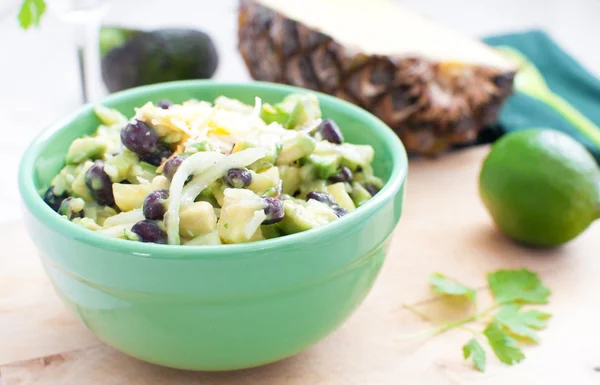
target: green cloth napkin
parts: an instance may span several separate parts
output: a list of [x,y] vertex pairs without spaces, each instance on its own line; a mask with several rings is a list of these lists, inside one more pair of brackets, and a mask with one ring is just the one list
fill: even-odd
[[[488,37],[483,40],[488,44],[494,46],[507,45],[518,50],[523,54],[539,69],[552,91],[559,95],[570,103],[596,125],[600,125],[600,80],[595,77],[561,48],[543,31],[534,30],[525,32]],[[523,94],[516,93],[508,99],[503,107],[499,119],[499,128],[503,133],[538,127],[552,128],[567,133],[585,145],[600,163],[600,149],[591,142],[560,115],[544,103]]]

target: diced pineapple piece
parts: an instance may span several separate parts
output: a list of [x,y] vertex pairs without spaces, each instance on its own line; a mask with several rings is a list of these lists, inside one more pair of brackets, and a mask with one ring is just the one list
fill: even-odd
[[328,186],[327,191],[335,200],[339,205],[341,207],[349,211],[352,211],[356,209],[356,207],[353,201],[350,196],[346,190],[346,185],[342,182],[336,183]]
[[218,245],[222,244],[218,231],[213,231],[208,233],[202,234],[191,240],[183,244],[189,246],[200,245]]
[[215,231],[217,227],[217,219],[213,207],[209,202],[199,201],[181,207],[179,216],[180,220],[180,236],[190,238],[194,238],[199,236],[202,234]]
[[145,184],[127,184],[113,183],[113,194],[116,204],[121,211],[128,211],[140,208],[142,208],[145,197],[154,190],[153,185],[149,183]]
[[224,192],[223,206],[221,210],[221,215],[218,221],[217,226],[220,237],[224,243],[242,243],[255,241],[264,239],[261,229],[261,225],[266,217],[264,210],[266,205],[263,199],[249,190],[241,189],[233,189],[227,188]]
[[159,175],[155,177],[154,177],[152,181],[152,185],[154,190],[167,189],[169,188],[169,182],[167,178],[163,175]]

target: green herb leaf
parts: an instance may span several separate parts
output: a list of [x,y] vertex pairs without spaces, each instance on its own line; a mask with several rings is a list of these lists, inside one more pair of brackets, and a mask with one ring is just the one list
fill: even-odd
[[497,322],[508,331],[515,335],[529,339],[538,343],[539,339],[535,331],[545,328],[547,325],[547,319],[551,317],[549,313],[533,310],[520,312],[521,305],[506,305],[494,317]]
[[479,342],[474,338],[472,338],[462,347],[464,359],[468,359],[471,355],[473,358],[474,367],[483,373],[485,371],[486,363],[486,353],[483,349]]
[[551,291],[542,284],[537,274],[525,269],[519,270],[501,270],[488,274],[488,281],[490,288],[494,295],[497,303],[501,304],[505,304],[513,302],[527,304],[546,304]]
[[468,287],[461,284],[455,280],[445,276],[445,275],[439,273],[435,273],[429,276],[428,281],[432,288],[436,293],[449,295],[454,296],[464,296],[473,302],[475,302],[476,296],[476,291],[473,289]]
[[487,338],[490,345],[498,359],[502,362],[508,365],[512,365],[519,362],[525,358],[523,353],[517,345],[515,340],[510,337],[507,333],[503,331],[497,322],[491,322],[483,333]]
[[40,20],[46,9],[46,4],[44,0],[24,0],[18,15],[18,19],[20,24],[22,28],[26,30],[32,26],[39,26]]

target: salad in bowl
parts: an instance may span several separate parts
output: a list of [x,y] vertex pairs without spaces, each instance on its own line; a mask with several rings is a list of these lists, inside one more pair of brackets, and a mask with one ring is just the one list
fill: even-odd
[[355,210],[378,192],[384,183],[374,173],[371,165],[374,155],[372,146],[346,143],[336,122],[323,116],[317,98],[308,92],[289,95],[276,104],[263,103],[257,96],[253,106],[222,95],[212,102],[191,99],[176,105],[168,101],[149,102],[135,109],[135,114],[130,120],[118,111],[99,105],[93,109],[102,123],[93,135],[78,138],[71,143],[65,158],[66,165],[42,192],[46,203],[66,219],[103,235],[135,241],[174,245],[210,245],[243,243],[284,236],[326,225]]

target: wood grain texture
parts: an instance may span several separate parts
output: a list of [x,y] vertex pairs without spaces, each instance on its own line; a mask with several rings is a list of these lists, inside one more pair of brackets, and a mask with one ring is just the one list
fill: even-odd
[[[486,147],[459,152],[434,160],[415,160],[411,163],[404,215],[394,235],[392,250],[372,291],[358,311],[338,330],[325,340],[295,357],[259,368],[225,373],[203,373],[172,370],[137,361],[101,344],[71,317],[52,294],[21,223],[2,230],[0,238],[12,251],[0,255],[0,370],[3,385],[151,385],[155,384],[266,385],[410,384],[437,385],[475,384],[492,385],[517,384],[600,384],[600,373],[593,370],[600,365],[600,332],[597,326],[600,312],[595,304],[600,296],[600,228],[597,224],[569,245],[553,250],[536,250],[520,246],[505,238],[495,230],[477,196],[477,175]],[[526,360],[515,367],[506,367],[490,355],[487,373],[476,372],[462,358],[461,347],[471,336],[459,329],[433,338],[401,342],[397,338],[433,326],[403,309],[402,303],[410,303],[437,317],[457,317],[457,308],[447,306],[430,292],[425,280],[430,273],[438,271],[457,278],[472,286],[481,287],[481,297],[486,298],[485,273],[494,269],[527,267],[537,272],[553,291],[547,310],[554,314],[547,329],[541,332],[541,345],[525,347]]]

